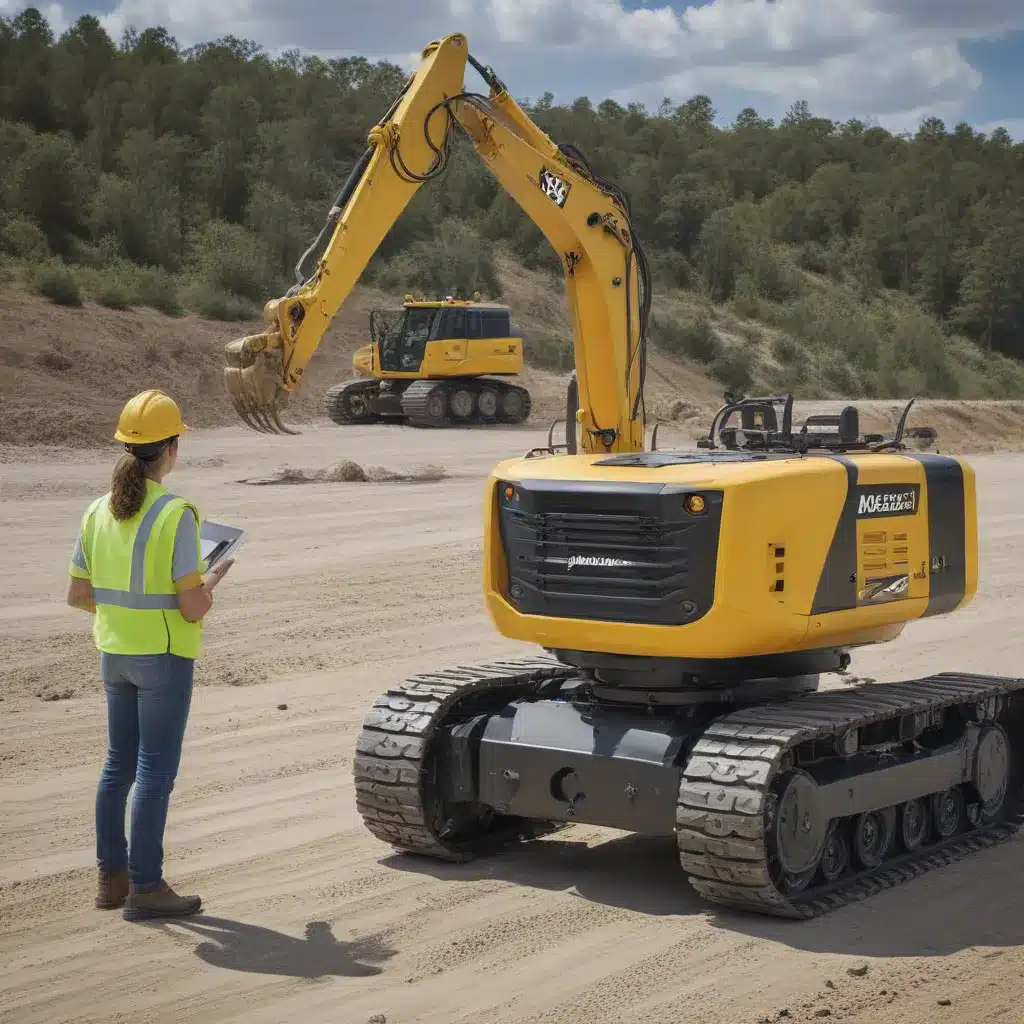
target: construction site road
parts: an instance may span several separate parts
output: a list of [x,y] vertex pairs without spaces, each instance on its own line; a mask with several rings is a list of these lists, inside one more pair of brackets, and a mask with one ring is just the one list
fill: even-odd
[[[167,877],[180,892],[203,895],[203,914],[171,923],[128,924],[117,912],[95,911],[93,796],[105,749],[105,711],[87,616],[63,605],[67,568],[80,515],[89,499],[105,491],[118,450],[44,453],[5,448],[0,467],[0,899],[0,1021],[33,1024],[116,1021],[341,1024],[758,1024],[763,1021],[915,1024],[1024,1021],[1024,848],[1013,840],[813,922],[785,922],[721,912],[698,899],[681,873],[672,838],[650,839],[579,825],[503,856],[458,866],[398,856],[367,832],[355,810],[351,764],[362,719],[375,697],[407,673],[530,651],[497,635],[483,608],[480,565],[482,481],[494,463],[544,441],[546,430],[431,431],[315,426],[296,437],[269,437],[234,428],[189,433],[170,486],[196,501],[205,516],[245,527],[250,537],[215,599],[166,835]],[[1024,666],[1020,586],[1024,571],[1024,456],[994,453],[975,457],[981,537],[981,586],[975,602],[958,615],[912,624],[897,642],[855,655],[850,678],[829,677],[827,685],[860,685],[947,670],[1016,674]],[[413,477],[349,483],[319,472],[346,459]],[[268,478],[307,482],[253,485]]]

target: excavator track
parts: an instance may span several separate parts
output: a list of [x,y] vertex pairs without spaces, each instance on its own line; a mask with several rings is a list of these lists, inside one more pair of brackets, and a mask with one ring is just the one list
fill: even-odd
[[500,379],[487,377],[474,377],[448,380],[416,380],[402,394],[402,408],[410,426],[442,427],[499,423],[513,425],[526,422],[531,412],[531,397],[528,390]]
[[[680,861],[695,889],[712,903],[765,915],[809,919],[903,883],[933,868],[949,864],[1016,836],[1022,823],[1019,783],[1011,752],[1020,749],[1024,679],[945,673],[902,683],[873,684],[861,689],[822,692],[778,704],[753,707],[719,718],[701,734],[684,769],[677,812],[677,833]],[[919,799],[874,816],[876,844],[867,869],[850,854],[857,837],[866,833],[853,831],[862,815],[833,819],[821,854],[814,855],[822,823],[803,818],[802,825],[817,838],[793,838],[784,824],[788,785],[794,786],[798,806],[801,787],[810,798],[804,805],[813,809],[815,796],[800,765],[799,753],[846,736],[875,733],[915,715],[918,722],[942,723],[965,738],[969,729],[980,729],[984,739],[974,750],[975,773],[983,756],[989,768],[985,780],[992,819],[980,818],[965,785],[949,788],[936,798],[927,789],[927,774],[918,776]],[[854,763],[836,754],[827,779],[845,786],[841,769]],[[896,760],[881,753],[873,759],[878,772]],[[861,761],[855,785],[871,784]],[[921,809],[930,811],[930,827],[922,828]],[[887,846],[881,841],[893,822],[895,832]],[[910,848],[900,840],[909,831],[914,840]],[[991,713],[996,712],[1002,733],[995,731]],[[999,778],[1003,775],[1006,787],[1000,800]],[[784,870],[787,859],[796,872]]]
[[[947,673],[915,680],[816,693],[723,714],[694,736],[682,770],[675,813],[680,863],[694,889],[712,904],[775,917],[808,920],[880,892],[1017,836],[1024,822],[1019,770],[1013,755],[1024,738],[1024,679]],[[545,654],[414,675],[390,688],[369,710],[358,740],[354,771],[357,806],[370,833],[397,849],[445,861],[464,862],[557,831],[572,822],[539,821],[503,815],[481,804],[447,803],[441,793],[447,769],[432,738],[437,729],[496,712],[515,700],[550,697],[579,672]],[[842,800],[863,803],[848,816],[828,806],[828,792]],[[814,821],[815,808],[825,807],[824,816]],[[897,798],[876,800],[879,791]]]
[[549,656],[538,655],[415,675],[392,687],[376,701],[367,715],[357,742],[354,773],[357,807],[370,833],[399,849],[450,862],[462,862],[488,852],[559,830],[561,824],[504,818],[480,807],[458,822],[448,819],[443,801],[435,794],[439,770],[430,748],[430,739],[440,721],[486,707],[494,710],[510,700],[538,691],[545,684],[566,678],[575,672]]
[[380,418],[373,410],[373,401],[379,389],[379,381],[371,379],[354,379],[337,384],[328,389],[322,400],[323,411],[334,423],[341,425],[366,424],[377,422]]

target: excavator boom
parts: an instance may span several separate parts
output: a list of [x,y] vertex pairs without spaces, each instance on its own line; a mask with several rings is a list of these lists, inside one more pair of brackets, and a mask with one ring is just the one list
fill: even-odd
[[[231,342],[226,349],[225,381],[239,415],[254,429],[290,432],[279,416],[335,315],[390,229],[423,183],[443,173],[449,158],[455,127],[463,131],[490,172],[540,229],[563,260],[577,371],[583,450],[597,452],[637,451],[643,449],[644,417],[642,394],[650,294],[648,264],[631,226],[628,200],[614,184],[600,179],[576,147],[556,145],[524,112],[494,73],[470,56],[465,36],[456,33],[425,47],[419,67],[389,112],[369,133],[368,148],[356,165],[332,207],[324,229],[296,267],[298,282],[285,296],[266,303],[264,332]],[[463,83],[467,62],[478,70],[489,86],[489,95],[466,92]]]

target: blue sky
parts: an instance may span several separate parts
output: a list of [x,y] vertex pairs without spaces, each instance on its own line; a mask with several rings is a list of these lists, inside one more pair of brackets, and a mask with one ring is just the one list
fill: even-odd
[[[859,116],[898,131],[913,130],[924,116],[941,116],[949,126],[962,119],[986,131],[1002,123],[1017,140],[1024,140],[1024,0],[743,0],[702,0],[696,3],[620,0],[220,0],[104,0],[98,3],[70,0],[39,6],[58,30],[86,11],[98,15],[115,36],[126,26],[164,25],[185,45],[229,33],[257,40],[272,51],[292,47],[325,55],[360,54],[410,65],[424,42],[453,31],[467,32],[474,55],[493,66],[519,98],[552,92],[560,103],[584,94],[656,105],[663,96],[679,102],[700,91],[710,95],[723,123],[747,105],[777,119],[794,99],[807,99],[813,112],[839,119]],[[24,0],[0,0],[0,12],[9,15],[24,7]]]

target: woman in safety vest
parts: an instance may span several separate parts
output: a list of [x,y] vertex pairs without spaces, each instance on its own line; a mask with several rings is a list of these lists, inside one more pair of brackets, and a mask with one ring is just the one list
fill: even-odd
[[[213,591],[231,564],[230,560],[203,576],[199,542],[200,515],[192,503],[167,491],[162,482],[177,462],[178,436],[186,430],[176,402],[158,390],[137,394],[124,407],[114,436],[127,450],[114,469],[110,491],[90,504],[82,520],[69,571],[68,605],[94,613],[93,630],[108,707],[108,752],[96,796],[96,843],[99,878],[96,907],[107,910],[122,906],[127,920],[192,914],[201,907],[199,896],[178,896],[163,879],[163,838],[169,800],[178,769],[192,690],[194,663],[200,652],[201,621],[213,605]],[[130,854],[125,837],[126,796],[134,782]]]

